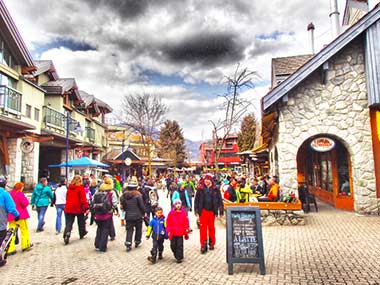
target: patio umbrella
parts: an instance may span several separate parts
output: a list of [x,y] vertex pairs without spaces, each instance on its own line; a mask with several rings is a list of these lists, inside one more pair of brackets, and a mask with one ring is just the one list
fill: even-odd
[[[67,162],[67,167],[81,168],[85,167],[90,168],[104,167],[108,167],[110,166],[99,161],[91,159],[87,157],[83,157],[81,158],[72,160]],[[62,162],[64,163],[48,165],[49,168],[60,167],[66,167],[66,162]]]

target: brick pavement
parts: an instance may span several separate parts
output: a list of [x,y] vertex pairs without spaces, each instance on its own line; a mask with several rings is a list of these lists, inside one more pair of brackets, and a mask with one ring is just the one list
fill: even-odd
[[[380,264],[377,260],[380,256],[380,217],[361,217],[349,212],[335,210],[329,206],[320,202],[320,213],[308,213],[305,226],[264,226],[263,231],[266,271],[266,276],[260,275],[257,264],[234,264],[234,275],[228,275],[227,270],[225,247],[225,227],[218,221],[217,226],[217,244],[215,250],[204,255],[199,254],[199,232],[196,228],[194,218],[191,221],[194,231],[185,243],[185,262],[176,264],[169,247],[169,241],[165,242],[164,259],[151,266],[146,259],[150,252],[151,241],[143,241],[142,246],[127,253],[124,246],[125,230],[119,226],[119,220],[115,218],[117,237],[115,241],[109,243],[107,253],[96,252],[93,245],[96,226],[89,226],[89,235],[80,241],[75,227],[69,245],[64,246],[62,236],[54,234],[55,208],[48,208],[45,231],[41,233],[36,233],[36,213],[31,211],[30,228],[32,241],[35,245],[32,251],[23,253],[19,252],[15,255],[8,258],[8,264],[0,270],[1,284],[172,284],[356,284],[380,284]],[[168,203],[165,198],[164,209],[168,211]]]

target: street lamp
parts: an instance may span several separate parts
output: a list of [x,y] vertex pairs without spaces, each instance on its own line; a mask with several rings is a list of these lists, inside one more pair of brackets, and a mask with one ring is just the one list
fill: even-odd
[[75,125],[74,130],[76,132],[83,132],[83,130],[79,122],[74,121],[71,119],[71,115],[69,111],[67,111],[66,114],[66,150],[65,169],[65,173],[66,181],[68,181],[68,165],[69,147],[69,139],[70,127],[71,125]]

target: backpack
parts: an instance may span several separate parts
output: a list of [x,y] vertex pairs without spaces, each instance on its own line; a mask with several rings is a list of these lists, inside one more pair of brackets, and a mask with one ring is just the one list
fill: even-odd
[[97,191],[93,197],[92,204],[92,211],[96,214],[104,214],[109,213],[112,209],[112,201],[110,196],[109,198],[109,193],[113,194],[111,192],[105,191]]
[[156,192],[155,188],[146,186],[146,188],[148,188],[149,189],[148,194],[149,202],[151,206],[151,207],[155,207],[158,206],[158,196]]

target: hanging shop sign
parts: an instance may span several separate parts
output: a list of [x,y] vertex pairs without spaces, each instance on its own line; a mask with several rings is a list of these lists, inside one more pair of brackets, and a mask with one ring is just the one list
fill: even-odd
[[321,138],[317,138],[311,141],[310,145],[312,149],[318,152],[325,152],[329,151],[333,149],[335,145],[335,143],[332,139],[325,137],[319,137]]

